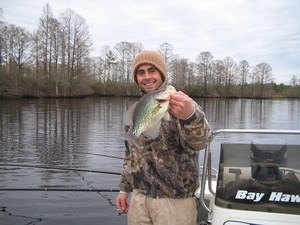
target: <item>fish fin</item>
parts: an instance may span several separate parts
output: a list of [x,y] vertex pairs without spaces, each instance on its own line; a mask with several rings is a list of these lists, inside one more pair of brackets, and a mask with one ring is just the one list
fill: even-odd
[[136,102],[131,106],[130,106],[128,110],[126,112],[124,116],[124,125],[128,126],[132,124],[134,111],[138,102]]
[[171,90],[169,91],[177,92],[175,87],[171,85],[167,85],[167,89]]
[[158,104],[151,112],[152,115],[154,115],[158,113],[161,108],[160,104],[159,106]]
[[158,137],[159,133],[159,130],[161,126],[161,122],[158,123],[151,127],[152,128],[142,133],[146,136],[146,137],[150,139],[154,139]]
[[140,146],[137,140],[137,137],[131,133],[132,134],[128,134],[128,133],[124,135],[123,135],[122,139],[124,139],[124,140],[129,142],[136,146],[139,150],[140,148]]
[[163,119],[167,120],[168,121],[172,120],[171,119],[171,117],[169,113],[167,112],[169,111],[166,111],[163,117]]

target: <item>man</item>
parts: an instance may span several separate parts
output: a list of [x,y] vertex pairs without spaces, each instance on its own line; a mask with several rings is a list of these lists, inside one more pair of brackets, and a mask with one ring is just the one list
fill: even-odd
[[[120,191],[116,199],[116,204],[119,212],[123,213],[128,211],[128,225],[146,224],[155,225],[195,225],[197,216],[196,202],[193,195],[198,186],[199,167],[198,164],[198,150],[205,148],[212,139],[212,130],[206,119],[204,112],[199,105],[183,92],[180,91],[170,96],[169,111],[172,120],[162,120],[158,138],[150,139],[142,134],[139,138],[139,143],[142,143],[141,148],[137,148],[133,143],[126,142],[127,149],[122,172],[120,184]],[[136,57],[133,63],[133,71],[134,79],[143,94],[149,93],[158,89],[162,89],[166,86],[167,78],[166,65],[164,57],[158,52],[154,51],[142,51]],[[136,104],[130,107],[125,116],[125,129],[127,132],[132,124],[132,115]],[[130,206],[128,203],[128,196],[131,191],[131,197]]]

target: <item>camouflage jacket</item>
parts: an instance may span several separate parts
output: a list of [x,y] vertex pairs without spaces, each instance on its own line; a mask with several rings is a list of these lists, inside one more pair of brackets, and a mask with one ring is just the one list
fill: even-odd
[[[195,103],[195,112],[186,120],[179,120],[171,114],[171,120],[163,120],[160,128],[158,137],[150,140],[142,134],[138,139],[140,146],[139,150],[134,144],[125,141],[126,146],[126,150],[120,184],[120,190],[130,193],[133,189],[150,197],[157,198],[169,197],[172,198],[182,198],[192,196],[198,185],[199,174],[198,155],[198,150],[205,148],[212,139],[212,130],[207,120],[203,111],[199,105]],[[125,116],[125,131],[128,131],[132,121],[132,112],[134,111],[136,104],[130,107]]]

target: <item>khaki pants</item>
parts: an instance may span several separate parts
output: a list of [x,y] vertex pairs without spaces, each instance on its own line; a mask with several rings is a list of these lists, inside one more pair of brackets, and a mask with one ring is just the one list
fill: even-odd
[[131,199],[128,214],[128,225],[196,225],[197,214],[196,203],[195,199],[193,197],[180,199],[166,198],[154,198],[148,197],[134,190],[131,195]]

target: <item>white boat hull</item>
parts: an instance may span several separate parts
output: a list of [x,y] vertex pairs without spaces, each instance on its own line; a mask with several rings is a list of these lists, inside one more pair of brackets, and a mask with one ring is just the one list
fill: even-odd
[[214,205],[213,210],[211,224],[214,225],[300,225],[300,215],[288,214],[275,213],[271,213],[251,211],[247,211],[231,209],[227,209],[219,207]]

